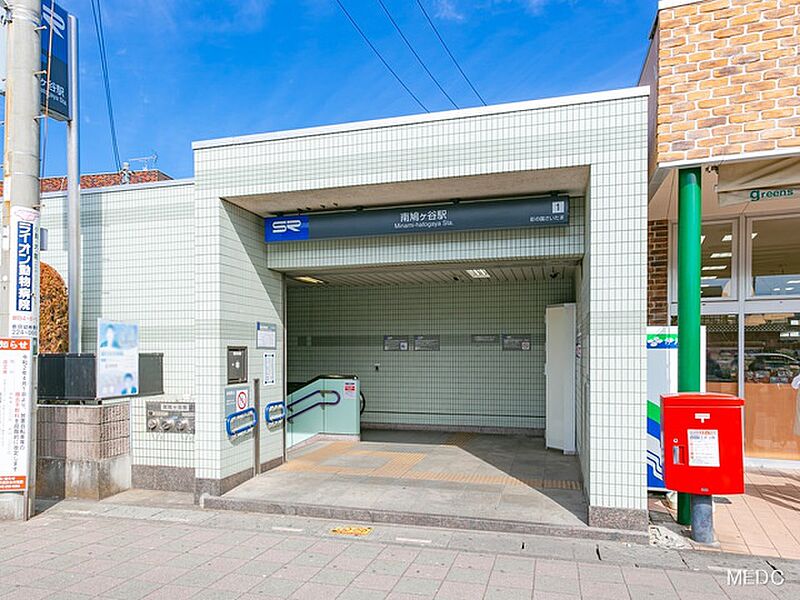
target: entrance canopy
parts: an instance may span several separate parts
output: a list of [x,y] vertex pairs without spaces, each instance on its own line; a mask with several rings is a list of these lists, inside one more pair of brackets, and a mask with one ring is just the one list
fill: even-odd
[[[792,157],[767,160],[732,162],[702,168],[702,203],[703,219],[725,218],[743,214],[752,215],[772,213],[784,213],[797,208],[800,203],[800,158]],[[678,191],[678,169],[668,173],[649,204],[649,220],[667,219],[677,221]]]

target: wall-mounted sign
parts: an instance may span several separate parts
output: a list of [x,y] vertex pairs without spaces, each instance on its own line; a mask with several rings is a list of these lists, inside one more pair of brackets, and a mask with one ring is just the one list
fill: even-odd
[[495,334],[471,334],[471,343],[478,345],[497,345],[500,339],[499,335]]
[[409,350],[409,340],[408,336],[403,336],[385,335],[383,338],[383,351],[405,351]]
[[178,433],[191,434],[195,433],[195,402],[146,402],[146,431],[153,433]]
[[238,412],[250,407],[250,402],[249,385],[241,385],[239,386],[227,386],[225,389],[225,414],[229,415],[233,413]]
[[258,322],[256,330],[257,336],[256,347],[260,349],[276,349],[277,345],[277,325],[273,323],[266,323]]
[[10,311],[9,332],[10,337],[28,337],[34,340],[34,345],[38,339],[39,317],[39,211],[14,205],[10,212],[11,248],[10,279],[11,283],[9,287],[10,297],[9,307]]
[[489,201],[467,202],[424,206],[296,215],[268,218],[265,222],[265,241],[269,243],[321,239],[378,236],[397,234],[538,227],[561,225],[567,225],[569,221],[569,198],[565,196],[550,196],[545,198],[535,198]]
[[531,351],[531,336],[528,334],[502,334],[502,349],[505,351]]
[[12,491],[23,492],[27,489],[29,458],[30,423],[32,390],[32,343],[30,339],[0,338],[0,413],[0,491]]
[[414,351],[440,351],[440,336],[436,335],[416,335],[414,338]]
[[276,352],[266,352],[264,355],[264,361],[263,384],[266,386],[272,386],[276,384]]
[[108,321],[98,319],[97,335],[96,374],[96,390],[97,398],[106,398],[139,395],[139,336],[137,324]]

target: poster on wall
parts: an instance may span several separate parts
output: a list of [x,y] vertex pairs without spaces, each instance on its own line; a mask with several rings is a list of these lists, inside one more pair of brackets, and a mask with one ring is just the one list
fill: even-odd
[[138,395],[139,387],[139,341],[138,324],[110,321],[98,319],[97,338],[96,393],[98,398],[107,398]]
[[531,336],[528,334],[502,334],[502,351],[531,351]]
[[27,337],[32,339],[35,346],[38,339],[39,317],[39,211],[14,205],[11,209],[11,256],[10,269],[9,336],[13,338]]
[[436,335],[416,335],[414,338],[414,345],[413,347],[414,351],[440,351],[441,344],[440,343],[440,336]]
[[276,384],[276,352],[266,352],[264,355],[264,363],[263,382],[265,386],[272,386]]
[[[664,491],[662,442],[661,437],[661,414],[660,401],[661,395],[678,392],[678,327],[647,327],[646,345],[647,361],[647,424],[646,457],[648,489],[652,491]],[[706,392],[706,328],[701,327],[701,391]]]
[[260,349],[277,349],[277,325],[273,323],[258,322],[256,329],[256,347]]
[[383,351],[407,351],[409,348],[409,340],[408,336],[384,335],[383,338]]
[[32,341],[28,339],[10,338],[0,338],[0,413],[0,491],[24,492],[27,488],[29,457],[30,423],[32,390]]

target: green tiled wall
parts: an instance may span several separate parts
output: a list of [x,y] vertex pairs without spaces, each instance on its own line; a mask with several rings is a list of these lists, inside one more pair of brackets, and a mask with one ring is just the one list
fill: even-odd
[[[289,287],[287,307],[288,381],[304,381],[324,372],[359,375],[368,406],[362,418],[363,423],[532,428],[544,428],[545,394],[545,331],[545,306],[574,301],[574,281],[569,279],[507,283],[466,283],[430,286],[341,287]],[[425,335],[440,335],[440,351],[418,351],[392,352],[383,350],[383,335]],[[471,334],[531,334],[532,351],[503,351],[500,345],[471,344]]]

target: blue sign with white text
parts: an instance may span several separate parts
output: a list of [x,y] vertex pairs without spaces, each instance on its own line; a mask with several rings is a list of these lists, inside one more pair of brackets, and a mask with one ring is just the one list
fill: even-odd
[[41,58],[42,70],[50,74],[41,77],[41,105],[52,116],[65,120],[69,120],[71,116],[69,101],[69,52],[68,13],[57,4],[53,4],[51,9],[51,0],[45,0],[42,5],[41,22],[42,26],[41,37]]
[[295,216],[268,218],[266,221],[266,229],[265,238],[266,242],[307,240],[309,237],[309,217],[304,215],[293,215]]
[[33,269],[34,237],[34,223],[27,221],[19,221],[17,228],[17,270],[16,293],[16,311],[31,312],[33,305]]

